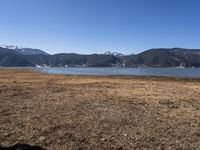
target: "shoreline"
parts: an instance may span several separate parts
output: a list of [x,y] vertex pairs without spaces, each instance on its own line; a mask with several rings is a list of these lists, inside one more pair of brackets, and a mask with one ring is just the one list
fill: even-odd
[[56,74],[44,72],[36,70],[32,69],[34,68],[0,68],[0,72],[2,69],[4,70],[8,70],[13,71],[11,70],[25,71],[29,71],[37,73],[46,75],[61,76],[66,76],[71,77],[69,76],[86,77],[91,77],[95,78],[95,77],[99,78],[103,77],[101,78],[118,78],[133,79],[131,78],[136,79],[149,79],[166,80],[183,81],[200,81],[200,77],[181,77],[165,76],[155,76],[139,75],[89,75],[73,74],[75,75],[69,74]]
[[0,72],[2,70],[13,70],[30,71],[35,72],[41,74],[47,75],[64,76],[70,76],[68,77],[72,76],[87,77],[97,77],[101,78],[101,77],[105,78],[103,77],[112,78],[126,78],[126,79],[130,78],[131,80],[131,78],[138,79],[136,78],[141,79],[149,79],[166,80],[183,81],[200,81],[200,77],[182,77],[166,76],[161,76],[151,75],[153,76],[149,75],[94,75],[78,74],[64,74],[50,73],[44,72],[37,70],[34,68],[28,68],[30,67],[26,68],[22,67],[16,68],[11,68],[7,67],[9,68],[0,68]]

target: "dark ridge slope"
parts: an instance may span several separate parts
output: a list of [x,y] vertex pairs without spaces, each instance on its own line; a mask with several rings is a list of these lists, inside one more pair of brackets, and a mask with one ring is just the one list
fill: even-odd
[[0,49],[0,66],[7,67],[35,67],[35,65],[24,59],[19,53],[15,52],[12,50],[1,48]]

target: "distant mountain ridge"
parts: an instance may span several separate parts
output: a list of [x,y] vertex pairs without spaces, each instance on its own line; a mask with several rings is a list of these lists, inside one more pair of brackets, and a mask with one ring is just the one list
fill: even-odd
[[173,48],[163,48],[151,49],[138,54],[124,55],[120,53],[115,52],[113,53],[108,51],[103,54],[96,54],[86,55],[71,53],[62,53],[51,55],[39,49],[26,48],[15,46],[7,46],[3,45],[5,46],[0,46],[0,66],[5,67],[200,67],[200,49],[195,49]]
[[28,48],[24,48],[19,46],[15,46],[11,45],[11,46],[4,45],[0,45],[1,49],[2,48],[13,50],[18,52],[24,55],[39,54],[43,54],[47,55],[49,54],[39,49]]

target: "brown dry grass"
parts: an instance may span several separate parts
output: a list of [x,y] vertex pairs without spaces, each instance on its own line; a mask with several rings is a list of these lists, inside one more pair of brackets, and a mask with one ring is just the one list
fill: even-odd
[[109,77],[75,76],[49,75],[42,74],[26,70],[11,70],[1,69],[0,75],[0,146],[10,146],[19,143],[24,143],[32,145],[37,145],[50,150],[91,149],[188,149],[200,149],[200,80],[193,80],[149,77]]

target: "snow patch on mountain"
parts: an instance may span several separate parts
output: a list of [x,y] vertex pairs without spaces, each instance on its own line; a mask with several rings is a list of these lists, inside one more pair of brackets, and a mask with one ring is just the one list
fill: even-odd
[[7,45],[0,45],[0,47],[14,50],[17,49],[23,49],[23,47],[19,46]]

